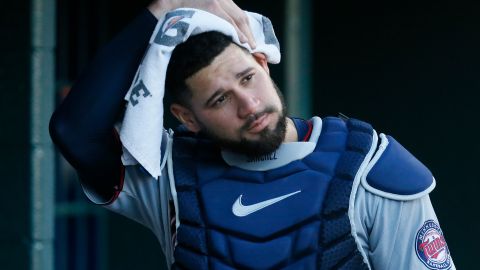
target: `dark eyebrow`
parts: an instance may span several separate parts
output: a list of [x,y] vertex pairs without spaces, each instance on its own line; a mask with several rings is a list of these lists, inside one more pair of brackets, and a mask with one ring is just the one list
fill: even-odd
[[236,79],[240,79],[241,78],[250,72],[255,68],[253,67],[249,67],[243,71],[240,72],[235,75]]
[[[222,94],[225,91],[223,90],[225,89],[221,88],[217,90],[216,90],[210,98],[205,102],[205,106],[207,106],[208,107],[211,102],[218,96]],[[239,79],[243,77],[254,69],[254,67],[249,67],[244,70],[236,74],[235,77],[237,79]]]
[[211,102],[218,96],[222,94],[224,91],[223,87],[222,89],[221,87],[220,89],[216,90],[210,98],[206,101],[205,106],[207,106],[208,107]]

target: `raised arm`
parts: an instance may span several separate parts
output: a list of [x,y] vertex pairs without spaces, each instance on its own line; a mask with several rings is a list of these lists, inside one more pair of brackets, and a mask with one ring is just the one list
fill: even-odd
[[73,86],[69,94],[52,116],[50,123],[50,133],[53,141],[70,164],[77,170],[83,186],[95,194],[98,199],[97,203],[110,203],[118,193],[119,184],[123,176],[123,167],[120,159],[121,155],[121,146],[113,127],[123,109],[124,97],[129,87],[138,66],[148,45],[149,39],[155,27],[158,18],[170,10],[181,7],[192,7],[204,9],[235,23],[237,29],[243,32],[242,36],[252,44],[251,34],[243,13],[231,0],[208,0],[204,1],[194,0],[156,0],[143,12],[109,43],[101,49]]
[[157,22],[156,18],[149,12],[145,10],[107,45],[100,50],[94,59],[74,84],[69,94],[56,110],[53,115],[50,122],[50,134],[54,143],[67,160],[77,171],[84,186],[90,190],[94,190],[104,203],[108,203],[113,197],[116,192],[115,187],[122,176],[121,151],[113,126],[122,109],[123,99],[128,89],[140,61],[148,44],[148,40]]

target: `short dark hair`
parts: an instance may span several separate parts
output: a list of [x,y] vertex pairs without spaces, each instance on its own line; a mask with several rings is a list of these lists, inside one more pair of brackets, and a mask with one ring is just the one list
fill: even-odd
[[167,68],[165,87],[171,96],[173,102],[190,108],[190,100],[192,95],[186,83],[186,79],[187,79],[203,68],[211,64],[216,56],[222,53],[230,44],[234,44],[231,37],[215,31],[209,31],[191,37],[186,41],[176,46],[172,53],[170,61]]

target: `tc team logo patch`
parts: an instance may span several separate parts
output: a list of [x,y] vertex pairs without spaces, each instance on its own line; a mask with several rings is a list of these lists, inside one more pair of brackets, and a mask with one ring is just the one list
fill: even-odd
[[416,235],[415,243],[416,253],[419,259],[430,269],[438,269],[445,270],[451,268],[451,259],[450,255],[449,250],[442,232],[439,225],[432,220],[427,220],[419,230]]

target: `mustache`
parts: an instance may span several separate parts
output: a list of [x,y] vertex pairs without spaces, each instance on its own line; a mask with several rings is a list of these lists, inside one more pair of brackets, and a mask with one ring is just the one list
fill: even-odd
[[267,106],[265,109],[259,112],[251,114],[248,116],[246,121],[244,125],[242,125],[241,130],[243,131],[247,131],[250,127],[254,121],[266,114],[277,112],[277,109],[273,106]]

